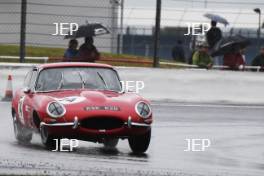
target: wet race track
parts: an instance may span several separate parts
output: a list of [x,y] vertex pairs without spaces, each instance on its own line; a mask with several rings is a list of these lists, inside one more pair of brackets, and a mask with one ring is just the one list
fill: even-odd
[[[10,110],[10,103],[0,102],[1,121],[0,126],[0,174],[14,174],[63,175],[177,175],[181,176],[198,175],[209,176],[213,175],[224,176],[246,175],[253,176],[264,176],[264,122],[263,118],[264,110],[263,106],[218,105],[170,103],[162,102],[153,102],[153,108],[155,120],[153,127],[152,139],[150,147],[145,155],[133,155],[130,150],[127,140],[120,141],[116,150],[105,150],[102,145],[86,142],[81,142],[78,148],[72,152],[53,152],[45,150],[41,143],[39,135],[34,135],[31,145],[25,146],[18,144],[14,138]],[[209,139],[212,145],[203,151],[185,151],[188,146],[186,139]]]

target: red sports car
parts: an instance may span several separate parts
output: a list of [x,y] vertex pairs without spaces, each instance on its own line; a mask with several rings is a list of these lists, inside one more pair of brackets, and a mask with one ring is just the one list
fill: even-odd
[[73,139],[103,143],[107,147],[115,147],[120,139],[128,139],[129,145],[133,152],[142,153],[147,150],[150,142],[151,134],[152,113],[149,102],[137,94],[123,91],[117,71],[111,66],[102,64],[80,63],[57,63],[55,64],[46,64],[34,67],[27,75],[24,82],[24,87],[16,92],[12,102],[12,113],[15,137],[20,142],[26,143],[31,141],[33,132],[40,133],[43,144],[50,149],[55,147],[55,139],[60,139],[64,138]]

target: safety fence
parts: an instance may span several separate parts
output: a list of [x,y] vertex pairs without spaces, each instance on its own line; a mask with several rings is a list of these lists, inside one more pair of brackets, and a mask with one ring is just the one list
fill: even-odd
[[[28,63],[30,64],[24,64],[16,63],[20,60],[18,56],[0,56],[0,67],[14,68],[25,67],[31,67],[37,64],[42,63],[50,63],[61,62],[63,58],[59,57],[26,57],[26,61],[27,59],[36,64]],[[150,67],[153,63],[153,61],[146,59],[143,60],[139,58],[135,58],[127,60],[128,59],[120,58],[103,57],[98,61],[96,62],[101,63],[102,63],[114,65],[120,65],[129,64],[130,66],[137,65]],[[185,69],[189,68],[196,69],[201,69],[197,66],[188,64],[180,63],[167,62],[161,61],[160,64],[161,66],[168,67]],[[261,67],[259,66],[245,66],[242,71],[254,71],[259,72],[261,71]],[[212,69],[217,70],[228,70],[229,67],[221,65],[216,65],[212,67]]]
[[[258,15],[252,10],[257,7],[263,10],[264,2],[256,0],[251,1],[241,0],[178,0],[161,0],[161,28],[158,48],[154,47],[155,40],[156,1],[152,0],[144,0],[140,1],[128,0],[66,0],[62,1],[58,0],[26,0],[26,23],[25,29],[26,33],[25,41],[26,45],[34,46],[67,48],[68,40],[64,40],[64,36],[54,35],[56,29],[54,23],[76,23],[80,25],[95,22],[101,23],[111,30],[111,34],[95,37],[95,44],[100,51],[112,53],[120,53],[152,57],[155,50],[159,50],[158,54],[160,58],[172,59],[172,49],[178,40],[182,40],[186,55],[190,56],[190,46],[191,36],[184,36],[187,31],[188,23],[208,23],[211,21],[204,17],[204,13],[213,13],[221,15],[227,18],[231,24],[227,26],[219,25],[225,36],[240,34],[251,39],[252,43],[248,50],[247,57],[249,61],[258,53],[258,47],[255,42],[258,34]],[[21,23],[21,5],[25,0],[0,0],[0,44],[7,45],[20,45]],[[79,44],[83,43],[83,39],[79,39]],[[262,33],[261,38],[264,38]]]

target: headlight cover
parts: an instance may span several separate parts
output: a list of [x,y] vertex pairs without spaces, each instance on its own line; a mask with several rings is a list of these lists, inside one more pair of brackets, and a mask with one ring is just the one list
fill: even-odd
[[135,106],[136,113],[141,117],[145,119],[146,118],[150,117],[152,111],[151,110],[150,105],[149,105],[146,103],[142,101],[140,102],[138,102]]
[[47,112],[49,116],[53,118],[57,118],[61,117],[65,115],[66,111],[65,106],[60,103],[56,101],[52,101],[54,102],[50,102],[47,106]]

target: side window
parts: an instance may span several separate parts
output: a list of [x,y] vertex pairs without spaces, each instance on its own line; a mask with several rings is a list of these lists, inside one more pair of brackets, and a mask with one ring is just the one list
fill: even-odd
[[28,73],[25,78],[24,81],[23,87],[24,86],[25,87],[29,87],[31,78],[32,76],[32,71],[28,72]]
[[31,79],[29,84],[29,88],[32,89],[34,89],[35,84],[38,72],[35,70],[34,70],[32,74]]

